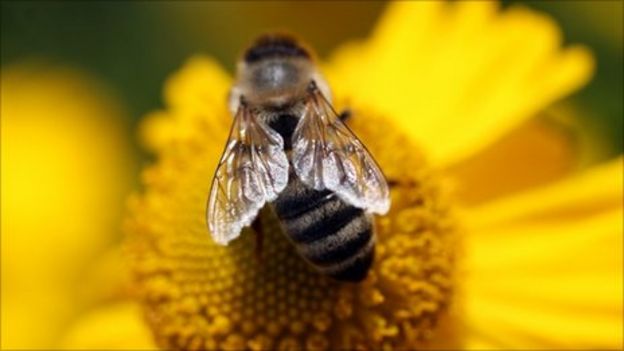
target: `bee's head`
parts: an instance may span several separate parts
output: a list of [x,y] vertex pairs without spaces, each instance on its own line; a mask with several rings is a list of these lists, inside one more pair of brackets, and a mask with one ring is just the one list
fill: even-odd
[[245,52],[238,66],[237,81],[230,94],[230,107],[234,114],[238,106],[237,102],[242,95],[250,104],[277,107],[291,103],[301,97],[305,92],[310,81],[315,80],[319,86],[327,85],[316,69],[311,51],[292,36],[285,34],[268,34],[258,37]]
[[259,37],[249,47],[244,54],[243,59],[246,64],[251,64],[271,59],[279,58],[286,59],[303,59],[310,60],[312,59],[310,50],[308,49],[291,35],[278,33],[271,34],[266,34]]

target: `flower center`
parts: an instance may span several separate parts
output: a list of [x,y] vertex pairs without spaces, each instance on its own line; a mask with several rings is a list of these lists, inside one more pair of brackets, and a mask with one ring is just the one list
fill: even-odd
[[308,349],[411,349],[425,344],[436,335],[438,322],[448,309],[453,291],[453,272],[455,232],[444,190],[436,175],[424,165],[421,157],[401,134],[389,127],[379,128],[386,120],[366,117],[366,121],[355,119],[349,123],[376,158],[392,184],[392,207],[389,214],[376,220],[377,242],[375,262],[367,279],[359,284],[339,283],[314,271],[296,252],[281,230],[278,220],[266,209],[261,213],[264,238],[262,257],[256,256],[256,240],[254,230],[248,229],[227,247],[218,246],[211,241],[203,222],[204,205],[217,147],[198,147],[197,136],[190,136],[188,142],[177,144],[176,151],[163,155],[157,164],[145,172],[146,192],[131,201],[131,213],[127,224],[131,237],[127,245],[132,255],[138,290],[145,307],[147,319],[159,344],[169,349],[293,350]]

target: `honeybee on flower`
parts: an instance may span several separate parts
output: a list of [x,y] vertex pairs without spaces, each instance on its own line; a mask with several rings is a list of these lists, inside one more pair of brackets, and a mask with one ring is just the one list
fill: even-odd
[[[557,25],[545,15],[514,5],[500,11],[493,2],[421,2],[392,2],[368,40],[346,43],[318,65],[332,91],[330,102],[337,112],[350,107],[355,114],[344,122],[370,152],[387,178],[399,181],[388,191],[391,205],[387,214],[376,218],[376,258],[360,284],[340,283],[321,274],[303,260],[283,231],[280,220],[268,211],[259,211],[265,240],[261,265],[255,259],[255,231],[246,228],[224,248],[206,237],[206,198],[234,117],[224,101],[235,81],[213,58],[194,56],[166,82],[164,110],[149,114],[141,128],[142,142],[158,159],[140,175],[145,188],[130,198],[125,248],[131,257],[134,296],[111,308],[110,302],[89,314],[79,316],[62,346],[86,349],[109,349],[131,344],[183,350],[402,349],[621,348],[621,280],[622,158],[577,174],[572,173],[574,158],[567,135],[534,118],[558,100],[583,86],[592,75],[593,56],[584,46],[562,45]],[[112,337],[123,333],[123,343]]]
[[[225,150],[217,167],[207,207],[207,221],[211,233],[216,242],[224,245],[239,236],[243,227],[251,224],[266,203],[271,203],[283,226],[284,231],[302,256],[317,270],[338,280],[358,282],[365,278],[373,261],[375,237],[372,213],[386,214],[390,205],[388,185],[379,167],[363,144],[344,123],[349,112],[337,114],[330,102],[330,88],[314,65],[310,52],[292,37],[284,34],[269,34],[259,38],[246,52],[239,66],[238,81],[230,92],[230,111],[235,117]],[[259,244],[262,239],[262,224],[254,221]]]

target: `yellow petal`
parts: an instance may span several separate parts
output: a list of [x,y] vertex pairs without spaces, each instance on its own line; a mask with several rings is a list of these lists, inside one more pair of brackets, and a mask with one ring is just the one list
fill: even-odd
[[2,348],[47,349],[53,345],[68,322],[96,296],[95,292],[82,296],[80,288],[87,279],[87,271],[97,257],[121,236],[118,223],[124,196],[131,183],[132,167],[130,145],[124,138],[126,126],[123,121],[123,113],[114,99],[96,83],[80,72],[63,68],[26,63],[2,68],[1,90],[2,216],[1,226],[2,236]]
[[231,78],[222,67],[222,66],[213,59],[205,56],[195,56],[188,59],[186,63],[178,73],[167,81],[164,90],[165,99],[167,107],[178,109],[196,109],[209,108],[213,106],[224,106],[227,98],[228,90],[232,82]]
[[386,115],[397,121],[401,128],[424,147],[426,153],[438,164],[448,164],[479,151],[548,105],[582,86],[591,76],[593,61],[587,50],[576,46],[561,50],[560,33],[555,23],[544,15],[519,7],[512,7],[499,14],[494,3],[485,1],[448,3],[430,1],[392,2],[370,40],[362,43],[351,43],[337,51],[326,70],[339,102]]
[[457,199],[465,206],[473,206],[557,180],[569,173],[576,166],[578,153],[575,147],[575,140],[571,132],[549,120],[536,118],[525,123],[475,155],[451,167],[447,171],[455,182]]
[[466,349],[484,349],[482,344],[471,345],[472,335],[477,339],[481,338],[490,341],[489,349],[499,350],[504,349],[537,349],[541,350],[550,349],[600,349],[617,350],[622,349],[622,317],[615,314],[602,316],[585,313],[579,313],[574,309],[544,309],[547,303],[520,303],[511,299],[476,299],[468,301],[469,309],[479,314],[479,318],[467,320],[470,331]]
[[476,209],[466,216],[470,235],[466,239],[466,250],[464,280],[465,323],[469,347],[474,348],[520,348],[524,349],[577,348],[621,349],[623,340],[622,299],[624,292],[624,265],[622,222],[624,215],[622,203],[622,158],[611,163],[555,185]]
[[[621,246],[616,245],[621,241],[621,229],[622,209],[618,208],[602,214],[574,220],[553,221],[552,223],[536,223],[508,225],[493,228],[472,236],[468,246],[470,260],[468,266],[482,275],[500,275],[503,279],[506,271],[512,273],[533,270],[542,274],[557,274],[565,278],[567,273],[572,272],[576,278],[582,275],[594,275],[609,269],[617,271],[617,264],[621,259]],[[570,259],[576,255],[577,259]]]
[[180,141],[199,133],[207,134],[210,141],[224,142],[232,120],[226,109],[227,94],[232,80],[221,66],[211,58],[203,56],[196,56],[188,59],[186,63],[178,73],[167,80],[165,87],[165,100],[168,108],[167,112],[157,111],[148,115],[141,125],[139,133],[142,144],[152,151],[163,151]]
[[606,164],[592,168],[581,174],[551,185],[495,201],[467,210],[465,214],[465,220],[470,227],[478,231],[495,225],[499,226],[509,222],[524,220],[537,221],[551,219],[572,219],[580,215],[591,213],[598,213],[603,210],[621,206],[623,189],[622,176],[624,169],[624,158],[620,157]]
[[80,318],[70,330],[60,345],[60,349],[95,350],[157,350],[150,331],[143,319],[143,313],[138,303],[130,302],[120,302],[114,304],[103,306]]

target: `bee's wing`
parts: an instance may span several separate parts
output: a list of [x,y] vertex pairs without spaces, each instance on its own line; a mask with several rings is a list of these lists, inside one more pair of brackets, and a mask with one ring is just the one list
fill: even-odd
[[243,227],[249,226],[266,202],[274,200],[285,187],[288,180],[288,161],[284,150],[282,137],[256,118],[253,112],[241,104],[235,117],[228,141],[216,171],[213,181],[207,208],[207,221],[212,237],[217,243],[225,245],[239,235]]
[[329,103],[318,89],[312,89],[305,110],[293,134],[292,164],[297,175],[304,183],[317,190],[328,189],[333,191],[344,200],[356,207],[362,208],[378,214],[385,214],[388,210],[390,205],[389,190],[385,177],[373,158],[362,143],[340,119]]

